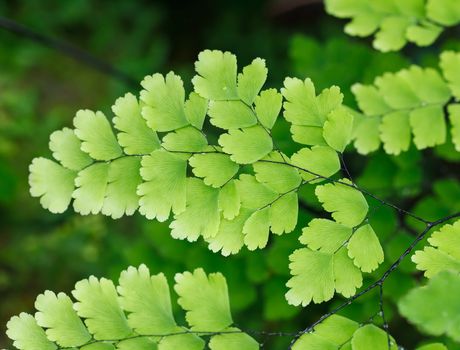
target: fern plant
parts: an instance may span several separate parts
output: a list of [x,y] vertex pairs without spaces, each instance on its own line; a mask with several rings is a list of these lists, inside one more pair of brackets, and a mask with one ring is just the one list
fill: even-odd
[[[440,64],[442,75],[434,69],[415,66],[378,77],[372,85],[355,84],[353,90],[360,112],[343,105],[343,95],[336,85],[317,92],[311,79],[285,78],[283,89],[264,88],[268,72],[264,59],[257,58],[238,72],[237,58],[229,52],[205,50],[199,54],[191,93],[186,96],[183,81],[173,72],[148,76],[142,81],[140,95],[126,94],[112,105],[113,118],[107,118],[101,111],[80,110],[75,116],[72,127],[59,130],[51,134],[49,146],[54,160],[41,157],[32,160],[29,179],[31,195],[39,198],[43,207],[54,213],[62,213],[71,206],[80,215],[101,214],[117,219],[138,212],[150,220],[170,221],[171,237],[192,242],[203,239],[212,251],[229,257],[244,248],[251,251],[267,248],[273,235],[289,234],[297,227],[301,192],[309,190],[325,211],[305,226],[299,238],[302,247],[290,252],[286,299],[289,304],[296,306],[330,301],[337,292],[346,299],[305,329],[288,334],[246,330],[235,326],[231,317],[225,278],[220,274],[206,275],[202,269],[176,275],[175,288],[189,328],[178,326],[173,316],[168,284],[163,274],[151,276],[147,267],[129,268],[121,274],[118,288],[109,280],[91,277],[76,284],[72,297],[47,291],[36,299],[36,316],[22,314],[11,319],[7,333],[18,349],[173,349],[204,349],[207,340],[210,349],[256,349],[264,345],[256,336],[290,336],[290,349],[397,349],[397,341],[390,334],[383,304],[384,284],[401,263],[432,230],[444,225],[429,238],[430,246],[416,252],[411,258],[430,280],[425,286],[414,288],[397,303],[401,314],[425,333],[435,336],[446,335],[458,342],[458,301],[445,288],[459,289],[460,258],[458,237],[460,230],[459,211],[431,220],[401,208],[357,186],[344,161],[344,154],[353,145],[360,154],[375,152],[382,142],[385,153],[396,155],[409,150],[412,144],[418,151],[450,142],[460,151],[460,70],[460,54],[451,51],[441,54]],[[399,49],[409,40],[423,46],[432,43],[445,26],[456,24],[460,19],[457,3],[452,0],[399,2],[393,1],[327,0],[328,11],[338,16],[354,18],[346,30],[351,34],[368,35],[379,29],[374,46],[384,51]],[[385,258],[379,233],[371,223],[371,201],[395,210],[421,225],[422,230],[373,281],[363,287],[365,277],[378,270]],[[336,314],[374,289],[379,293],[378,313],[368,320],[360,323]],[[285,151],[276,136],[277,123],[288,123],[295,151]],[[438,300],[437,313],[422,307],[428,298]],[[442,343],[431,343],[417,349],[447,349]]]

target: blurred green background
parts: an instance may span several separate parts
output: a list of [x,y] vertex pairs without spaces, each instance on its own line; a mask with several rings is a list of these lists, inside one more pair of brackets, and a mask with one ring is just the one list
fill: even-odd
[[[70,125],[75,112],[82,108],[97,109],[110,113],[110,106],[117,97],[128,91],[136,93],[139,89],[35,42],[0,28],[0,348],[11,345],[4,335],[6,320],[21,311],[32,312],[34,297],[46,289],[69,292],[76,281],[91,274],[117,279],[120,271],[129,265],[147,264],[153,272],[164,271],[171,280],[174,273],[201,266],[208,272],[219,270],[227,276],[236,324],[243,329],[271,331],[297,331],[306,327],[341,300],[302,309],[288,306],[284,299],[285,284],[289,277],[288,256],[299,244],[297,240],[301,228],[314,216],[324,215],[308,190],[302,193],[304,203],[297,231],[274,239],[265,250],[252,253],[244,251],[230,259],[211,253],[202,242],[192,244],[171,239],[167,225],[147,220],[139,215],[115,221],[101,216],[81,217],[70,212],[60,215],[52,215],[40,207],[38,200],[30,197],[27,184],[28,166],[33,157],[48,154],[48,137],[53,130]],[[326,15],[321,2],[308,0],[156,1],[28,0],[30,1],[0,1],[0,15],[14,20],[40,33],[72,44],[124,72],[138,82],[147,74],[173,70],[182,75],[188,87],[197,53],[206,48],[229,50],[237,55],[241,66],[256,57],[266,58],[270,74],[268,84],[279,89],[285,76],[311,77],[319,90],[334,84],[343,88],[346,103],[353,107],[355,103],[349,89],[354,82],[371,82],[376,75],[408,66],[412,62],[435,65],[441,48],[460,48],[454,31],[447,32],[435,46],[428,49],[409,47],[402,53],[381,54],[371,49],[369,42],[346,37],[342,32],[343,23]],[[431,220],[460,209],[459,157],[449,144],[422,154],[414,149],[398,157],[388,157],[380,151],[366,158],[350,152],[346,159],[359,185]],[[370,203],[374,206],[372,220],[386,249],[386,263],[369,280],[376,276],[401,254],[419,228],[417,224],[378,204]],[[396,314],[394,302],[418,282],[412,265],[408,260],[387,282],[385,300],[392,333],[401,345],[411,348],[426,339]],[[343,313],[363,323],[378,312],[377,296],[372,293],[345,309]],[[276,136],[287,150],[291,146],[288,128],[282,123],[276,128]],[[290,338],[264,338],[267,349],[285,349]]]

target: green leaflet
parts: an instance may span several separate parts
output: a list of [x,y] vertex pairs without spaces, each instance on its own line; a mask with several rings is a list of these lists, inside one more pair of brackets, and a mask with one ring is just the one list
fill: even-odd
[[444,76],[448,83],[449,83],[449,87],[453,94],[456,98],[460,98],[460,70],[459,66],[460,58],[460,54],[452,51],[445,51],[440,56],[440,66],[442,70]]
[[411,112],[410,117],[410,122],[414,135],[414,142],[418,149],[423,149],[437,145],[444,144],[446,139],[446,127],[443,110],[441,106],[430,106],[417,109]]
[[293,347],[293,350],[305,350],[309,349],[318,350],[328,349],[339,350],[343,345],[350,341],[353,335],[359,327],[358,323],[339,315],[332,315],[319,324],[314,328],[313,332],[304,334],[296,342]]
[[300,171],[302,177],[305,181],[320,182],[325,178],[329,178],[330,177],[340,170],[340,161],[336,152],[331,148],[327,146],[315,146],[311,148],[303,148],[292,156],[292,162]]
[[14,341],[13,344],[17,349],[26,350],[30,350],[39,348],[41,350],[53,350],[58,349],[56,345],[47,339],[45,332],[37,323],[33,316],[22,312],[19,316],[12,317],[7,324],[7,329],[6,333],[8,337]]
[[353,259],[355,265],[360,268],[364,272],[371,272],[377,268],[384,259],[383,251],[379,241],[375,233],[370,225],[366,224],[366,225],[359,227],[353,234],[349,240],[348,247],[348,256]]
[[309,222],[309,225],[302,230],[302,234],[299,238],[300,242],[312,249],[327,253],[333,253],[341,247],[352,235],[352,229],[348,227],[331,220],[323,219],[314,219]]
[[240,208],[240,196],[236,184],[235,180],[231,180],[224,185],[221,189],[219,193],[218,201],[218,205],[219,209],[222,213],[223,218],[230,220],[234,218],[239,214]]
[[[253,338],[248,335],[244,333],[237,333],[233,334],[229,333],[230,334],[221,334],[213,336],[209,342],[209,346],[211,350],[259,350],[259,345]],[[236,331],[240,331],[236,328],[228,328],[227,331],[229,332]]]
[[[400,153],[409,150],[411,139],[411,126],[409,120],[409,114],[404,111],[397,111],[386,114],[383,118],[379,128],[382,142],[383,142],[385,152],[389,154],[399,155]],[[414,126],[419,126],[414,118]]]
[[39,327],[47,328],[46,333],[49,340],[55,342],[62,347],[74,347],[82,345],[88,342],[92,337],[73,308],[73,304],[71,299],[62,292],[57,295],[50,291],[46,291],[38,296],[35,303],[35,308],[39,311],[35,314],[35,318]]
[[192,167],[193,172],[195,176],[203,178],[204,183],[209,186],[215,187],[217,188],[223,186],[232,179],[239,169],[239,165],[233,162],[228,155],[216,153],[204,153],[202,154],[195,154],[189,159],[189,163]]
[[29,167],[30,174],[29,177],[30,192],[33,197],[40,197],[40,204],[46,209],[53,213],[61,213],[65,211],[69,205],[72,198],[72,194],[75,188],[74,181],[76,176],[75,172],[65,168],[54,162],[45,158],[40,157],[33,160]]
[[270,224],[269,220],[270,216],[269,207],[266,207],[259,210],[256,210],[246,221],[243,227],[244,241],[249,250],[253,250],[265,247],[268,241],[269,233],[269,228]]
[[172,309],[169,288],[166,278],[162,273],[151,277],[149,270],[145,265],[141,265],[138,269],[131,267],[121,273],[117,290],[120,296],[120,304],[123,309],[128,312],[128,325],[139,334],[147,335],[156,333],[156,332],[165,334],[177,331],[177,326],[172,313]]
[[200,330],[204,331],[215,332],[221,331],[225,329],[233,323],[230,311],[227,286],[225,279],[222,274],[217,273],[206,275],[202,269],[196,269],[193,273],[189,272],[185,272],[181,274],[176,274],[175,279],[176,283],[174,289],[179,296],[178,303],[186,312],[186,318],[192,330],[196,331]]
[[273,150],[273,143],[269,134],[260,126],[254,126],[248,128],[231,130],[226,134],[221,135],[219,139],[219,144],[221,145],[224,152],[230,154],[230,158],[235,162],[241,164],[249,164],[261,159]]
[[255,105],[255,111],[258,119],[261,124],[266,128],[271,129],[275,123],[278,116],[282,107],[282,95],[275,89],[269,89],[261,92],[259,96],[256,96],[254,103]]
[[351,181],[342,178],[341,183],[327,184],[316,187],[315,194],[323,205],[324,209],[332,214],[332,216],[336,221],[349,227],[354,227],[360,224],[365,218],[368,211],[368,205],[362,193],[351,186]]
[[205,50],[200,53],[198,57],[198,61],[195,62],[195,69],[198,74],[194,77],[192,81],[195,91],[202,97],[213,100],[234,100],[238,98],[238,94],[237,90],[236,81],[237,66],[236,57],[232,54],[228,52]]
[[141,84],[144,89],[140,93],[140,98],[145,104],[142,110],[142,115],[147,122],[147,124],[152,130],[163,132],[175,130],[188,124],[184,110],[184,104],[185,94],[181,78],[170,71],[165,77],[158,73],[151,76],[145,77]]
[[66,128],[62,128],[64,129],[53,132],[50,137],[49,148],[53,153],[53,157],[63,165],[66,168],[71,170],[78,171],[84,168],[92,163],[92,159],[86,153],[81,150],[81,141],[78,139],[73,130]]
[[297,224],[299,207],[298,202],[298,196],[296,192],[291,192],[283,195],[278,199],[270,206],[269,213],[270,228],[271,232],[276,234],[280,234],[292,232],[295,228]]
[[201,132],[201,131],[191,126],[187,126],[182,128],[178,129],[173,132],[167,134],[162,140],[162,146],[166,151],[171,152],[177,152],[181,153],[192,152],[197,152],[204,151],[207,147],[207,141],[205,136]]
[[[458,297],[460,290],[460,278],[457,271],[442,271],[428,281],[425,286],[417,287],[413,289],[399,301],[398,305],[400,313],[421,330],[428,334],[437,336],[445,334],[458,342],[460,339],[459,325],[460,305]],[[426,307],[429,301],[430,307]]]
[[95,214],[99,213],[103,208],[107,188],[109,168],[110,167],[109,163],[96,163],[78,173],[78,176],[75,180],[76,189],[73,193],[74,202],[73,203],[74,210],[82,215]]
[[[355,332],[351,341],[352,349],[357,350],[375,349],[378,350],[389,350],[387,335],[385,331],[379,328],[372,324],[368,324],[360,328]],[[398,348],[394,340],[395,339],[390,338],[390,343],[391,345],[390,350],[397,350]]]
[[217,127],[228,130],[238,128],[244,128],[256,125],[257,119],[250,107],[241,101],[211,101],[208,113],[210,117],[210,122]]
[[[93,276],[77,283],[72,294],[77,301],[73,302],[71,298],[63,293],[57,295],[50,291],[38,296],[35,305],[38,311],[34,316],[25,313],[12,317],[7,325],[7,334],[14,342],[14,347],[22,350],[76,348],[95,350],[115,350],[150,349],[173,350],[177,349],[198,350],[204,349],[206,343],[190,329],[178,326],[173,316],[168,284],[163,274],[151,275],[149,270],[144,264],[138,268],[130,267],[121,273],[118,288],[108,279],[98,279]],[[246,349],[251,350],[260,348],[258,343],[248,335],[236,328],[232,327],[232,322],[225,278],[219,273],[206,275],[202,269],[197,269],[192,273],[186,272],[176,275],[175,289],[179,295],[178,303],[185,309],[189,324],[193,330],[201,329],[205,332],[223,332],[212,336],[210,344],[212,349]]]
[[366,155],[379,149],[381,143],[379,131],[380,119],[379,117],[371,117],[359,116],[358,118],[356,114],[354,116],[354,128],[353,135],[354,145],[358,153]]
[[453,224],[447,224],[435,232],[427,239],[431,246],[426,247],[422,250],[416,251],[412,257],[412,261],[416,264],[417,269],[424,271],[424,275],[429,278],[431,278],[443,270],[451,270],[460,272],[460,220],[458,220]]
[[126,95],[117,99],[112,107],[112,110],[115,115],[113,119],[114,126],[119,132],[117,136],[119,144],[123,147],[125,153],[129,155],[143,154],[147,154],[160,147],[160,143],[156,133],[152,129],[147,126],[145,119],[143,119],[141,112],[142,108],[136,97],[128,92]]
[[82,141],[81,150],[89,154],[93,159],[105,161],[117,158],[122,155],[122,151],[117,141],[109,122],[102,112],[93,112],[89,110],[80,110],[77,113],[73,121],[75,128],[75,135]]
[[452,104],[448,106],[449,119],[452,125],[451,132],[451,134],[452,140],[455,146],[455,149],[460,152],[460,105],[458,104]]
[[140,206],[139,211],[149,219],[155,218],[159,221],[164,221],[168,219],[171,210],[175,213],[180,213],[185,209],[186,183],[186,171],[187,161],[181,156],[160,150],[156,150],[150,155],[143,158],[140,173],[144,182],[139,185],[137,194],[141,197],[139,203]]
[[186,185],[186,206],[184,210],[174,216],[174,221],[168,226],[172,229],[171,234],[174,238],[182,239],[186,239],[190,241],[196,241],[201,234],[205,238],[210,237],[214,237],[217,233],[220,223],[220,215],[218,205],[219,190],[205,185],[201,180],[193,178],[188,178]]
[[92,275],[89,279],[80,281],[76,284],[72,294],[78,302],[74,304],[74,308],[80,317],[85,318],[85,323],[89,331],[93,334],[95,339],[100,340],[122,339],[131,335],[132,331],[128,325],[127,320],[119,304],[117,293],[113,282],[104,278],[99,280]]
[[441,1],[431,0],[427,1],[421,0],[408,0],[403,2],[394,0],[377,0],[370,2],[363,0],[327,0],[325,4],[328,13],[337,17],[352,19],[345,27],[345,33],[354,36],[368,36],[375,34],[373,47],[383,52],[401,50],[409,41],[420,46],[428,46],[434,42],[443,30],[442,26],[454,25],[460,21],[460,10],[455,0],[445,0]]
[[323,131],[323,136],[328,145],[337,151],[342,153],[347,145],[350,143],[352,135],[353,116],[344,109],[336,109],[329,114],[324,124]]
[[208,109],[208,101],[197,94],[198,93],[193,92],[189,94],[189,98],[186,102],[185,100],[184,111],[187,119],[190,124],[196,128],[201,130],[203,127],[204,120],[206,116]]
[[288,157],[283,154],[276,152],[272,152],[268,156],[253,164],[253,167],[257,181],[265,185],[278,193],[282,194],[296,189],[301,183],[301,178],[297,169],[291,166],[285,164]]
[[243,72],[238,74],[238,79],[237,90],[239,98],[247,104],[250,105],[254,102],[254,100],[259,93],[267,78],[268,71],[265,64],[265,59],[257,58],[253,60],[251,64],[243,68]]

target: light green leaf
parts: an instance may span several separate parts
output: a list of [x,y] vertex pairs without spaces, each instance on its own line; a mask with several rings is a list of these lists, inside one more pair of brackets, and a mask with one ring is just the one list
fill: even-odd
[[380,244],[379,240],[371,226],[372,225],[366,224],[366,225],[359,227],[353,234],[349,240],[347,247],[348,249],[348,256],[353,260],[354,264],[364,272],[372,272],[383,262],[384,258],[383,250]]
[[243,72],[238,75],[238,83],[237,87],[238,95],[246,104],[251,105],[254,101],[255,97],[258,95],[266,80],[268,71],[265,64],[265,60],[260,58],[255,58],[251,64],[243,68]]
[[78,171],[92,163],[92,159],[86,153],[81,150],[81,141],[77,137],[72,129],[66,128],[62,128],[64,129],[53,132],[50,137],[49,148],[53,153],[53,157],[65,167],[71,170]]
[[339,152],[343,152],[346,146],[350,143],[352,136],[353,120],[353,116],[344,109],[337,109],[333,111],[328,115],[327,119],[324,124],[323,131],[323,136],[328,145],[334,149]]
[[410,114],[410,123],[414,136],[414,142],[418,149],[423,149],[444,143],[446,139],[446,126],[444,114],[442,106],[428,106],[413,110]]
[[445,104],[450,98],[451,94],[449,88],[438,72],[431,68],[423,69],[414,65],[407,69],[402,70],[396,74],[408,83],[409,86],[419,99],[426,104]]
[[143,335],[156,334],[165,334],[175,332],[177,327],[173,316],[168,282],[163,274],[151,276],[148,268],[144,265],[140,265],[138,269],[131,267],[121,272],[117,289],[120,296],[120,304],[125,311],[128,312],[128,325],[139,334]]
[[230,154],[230,158],[235,162],[241,164],[249,164],[261,159],[269,153],[273,148],[272,140],[269,134],[260,126],[255,126],[239,130],[235,129],[231,130],[226,134],[221,135],[219,139],[219,143],[222,147],[225,153]]
[[453,142],[457,151],[460,152],[460,104],[452,104],[448,106],[448,110],[450,123],[452,124],[451,129],[452,142]]
[[125,157],[116,160],[110,163],[108,171],[106,192],[101,211],[104,215],[108,215],[115,219],[122,217],[124,215],[133,215],[139,205],[139,197],[137,194],[137,188],[142,181],[140,174],[141,161],[140,157]]
[[406,35],[407,39],[412,42],[419,46],[428,46],[434,43],[436,39],[440,36],[443,31],[442,27],[437,25],[430,22],[426,22],[421,25],[412,25],[407,28]]
[[[256,341],[246,333],[229,333],[227,334],[223,333],[211,337],[209,344],[209,348],[212,350],[259,350],[259,345],[257,341]],[[237,328],[229,328],[225,331],[230,332],[237,332],[240,330]]]
[[448,348],[444,345],[440,343],[430,343],[432,344],[427,344],[416,348],[416,350],[448,350]]
[[355,126],[353,134],[354,145],[357,150],[360,154],[366,155],[379,149],[381,143],[380,138],[379,128],[381,119],[380,117],[369,117],[371,116],[362,117],[358,122],[356,115],[354,116]]
[[236,216],[239,214],[240,208],[240,196],[238,192],[235,180],[231,180],[220,189],[218,200],[218,205],[223,217],[228,220],[232,220]]
[[395,339],[390,338],[390,342],[391,346],[389,349],[388,342],[388,337],[385,331],[379,328],[372,324],[368,324],[356,330],[354,334],[351,342],[353,350],[366,350],[371,349],[375,350],[397,350],[398,348],[394,340]]
[[299,239],[301,243],[307,245],[310,249],[328,253],[333,253],[336,251],[351,237],[352,229],[348,227],[331,220],[325,219],[314,219],[309,222],[309,225],[302,230],[302,234]]
[[[156,341],[153,340],[148,337],[141,337],[137,338],[134,338],[125,340],[117,343],[116,348],[118,350],[130,350],[134,349],[139,350],[157,350],[158,348]],[[85,346],[84,350],[88,349]]]
[[261,124],[266,128],[271,129],[275,123],[278,116],[280,112],[282,105],[282,95],[275,89],[269,89],[261,92],[260,95],[255,98],[255,111],[258,119]]
[[263,207],[268,205],[274,201],[279,195],[274,191],[265,185],[257,181],[255,177],[247,174],[242,174],[236,182],[237,190],[240,196],[242,206],[246,208],[256,210]]
[[379,116],[387,113],[391,111],[391,109],[386,103],[383,97],[375,87],[370,85],[354,84],[351,89],[358,103],[360,109],[368,116]]
[[258,248],[264,248],[268,242],[270,221],[270,214],[269,207],[262,208],[264,209],[257,210],[248,218],[243,227],[244,241],[249,250],[254,250]]
[[312,301],[318,303],[329,300],[333,297],[334,291],[333,258],[331,254],[324,253],[317,251],[313,251],[307,248],[303,248],[295,251],[289,256],[290,262],[289,266],[292,277],[286,284],[289,290],[286,294],[286,298],[289,304],[296,306],[301,305],[305,307]]
[[96,277],[92,276],[87,279],[77,282],[72,294],[77,301],[74,305],[74,308],[77,312],[79,316],[85,318],[85,324],[96,340],[102,340],[123,339],[133,334],[128,324],[126,318],[119,304],[118,297],[115,287],[112,281],[102,278],[99,281]]
[[231,220],[227,219],[222,219],[218,232],[215,237],[206,239],[209,244],[209,249],[215,252],[220,251],[223,256],[227,256],[238,253],[244,245],[244,240],[243,227],[246,221],[252,213],[252,211],[241,207],[240,214]]
[[118,98],[112,108],[115,115],[113,119],[114,126],[119,132],[117,136],[119,144],[123,147],[125,154],[132,155],[147,154],[160,147],[160,143],[157,134],[147,126],[146,122],[141,113],[141,106],[135,96],[130,93],[126,93],[123,97]]
[[292,190],[298,187],[302,180],[298,170],[286,163],[289,159],[288,157],[277,152],[273,152],[260,161],[253,164],[255,175],[257,181],[266,185],[275,191],[281,194]]
[[237,64],[236,57],[229,52],[225,52],[214,50],[207,50],[200,52],[198,59],[195,63],[195,69],[198,74],[193,78],[192,82],[194,86],[194,90],[200,95],[205,98],[213,100],[236,100],[238,97],[236,82]]
[[457,295],[460,295],[460,276],[458,272],[450,271],[442,271],[428,281],[427,285],[419,287],[413,289],[399,301],[398,305],[400,313],[409,320],[409,322],[415,325],[423,332],[430,335],[437,336],[445,334],[456,341],[460,341],[460,300]]
[[87,110],[79,110],[76,115],[73,121],[75,128],[74,134],[82,141],[81,150],[89,154],[93,159],[106,161],[117,158],[123,154],[120,146],[117,141],[109,122],[101,111],[94,112]]
[[40,157],[41,158],[34,158],[29,167],[29,180],[30,192],[33,197],[40,197],[40,204],[46,209],[53,213],[63,213],[68,207],[72,198],[72,194],[75,188],[74,183],[76,176],[75,172],[67,169],[56,163],[48,159]]
[[218,188],[224,185],[233,178],[233,176],[239,171],[239,165],[233,162],[228,155],[216,153],[204,153],[202,154],[194,154],[189,160],[189,164],[192,166],[194,175],[203,179],[206,185]]
[[415,92],[411,88],[406,79],[402,78],[401,71],[395,74],[391,73],[387,73],[376,78],[375,83],[384,99],[386,104],[393,109],[408,109],[415,108],[420,106],[420,101]]
[[328,146],[316,146],[311,148],[303,148],[292,156],[292,164],[299,168],[302,178],[306,181],[311,181],[318,178],[317,182],[321,182],[324,178],[328,178],[330,177],[340,170],[340,162],[337,153],[333,149]]
[[432,20],[443,25],[447,26],[451,26],[457,24],[460,20],[460,4],[455,0],[428,0],[426,5],[427,17]]
[[199,236],[208,237],[214,237],[217,233],[220,222],[220,215],[218,205],[219,190],[205,185],[201,180],[194,178],[188,178],[186,188],[186,207],[184,211],[174,216],[174,220],[170,225],[172,237],[179,239],[186,239],[191,242],[197,240]]
[[74,210],[82,215],[95,214],[99,213],[103,208],[108,184],[110,163],[96,163],[79,172],[75,182],[76,188],[72,195],[74,199],[73,206]]
[[201,130],[203,127],[204,120],[208,109],[208,100],[193,92],[189,94],[189,99],[185,102],[184,109],[185,114],[188,121],[191,125]]
[[144,89],[140,93],[140,98],[145,104],[142,109],[142,115],[145,119],[149,127],[155,131],[164,132],[171,131],[186,126],[188,122],[185,115],[184,106],[185,94],[182,79],[171,71],[164,78],[160,73],[145,77],[141,84]]
[[344,317],[337,315],[331,315],[315,327],[313,332],[304,334],[297,340],[292,350],[339,350],[343,349],[343,344],[347,343],[352,337],[354,333],[359,327],[358,323]]
[[440,56],[440,66],[443,72],[444,77],[448,82],[453,95],[458,99],[460,96],[460,53],[455,52],[451,51],[445,51]]
[[332,216],[337,222],[349,227],[354,227],[360,224],[366,216],[368,211],[368,204],[362,193],[358,190],[348,185],[343,184],[341,183],[346,183],[350,184],[350,181],[346,179],[342,179],[340,183],[322,185],[315,188],[315,193],[319,200],[323,205],[324,209],[332,214]]
[[335,284],[335,288],[337,292],[342,294],[345,297],[351,297],[356,293],[356,289],[361,287],[363,281],[361,272],[355,265],[348,255],[346,247],[342,247],[333,256],[334,276]]
[[191,126],[187,126],[179,129],[177,129],[173,132],[167,134],[162,140],[162,147],[166,150],[170,152],[197,152],[204,151],[207,146],[207,142],[206,138],[202,133],[202,132]]
[[399,50],[405,45],[407,41],[406,36],[406,31],[408,27],[411,23],[409,19],[405,17],[401,16],[391,16],[384,18],[380,24],[380,30],[376,34],[375,39],[373,42],[373,47],[382,52],[395,51]]
[[397,111],[388,114],[383,117],[379,129],[381,139],[384,145],[385,152],[389,154],[397,155],[408,150],[410,146],[411,138],[411,128],[409,120],[409,113],[406,111]]
[[186,312],[186,318],[193,331],[201,331],[218,332],[223,330],[233,323],[231,315],[226,281],[223,275],[219,273],[212,273],[207,276],[202,269],[196,269],[193,273],[187,272],[176,274],[175,279],[176,283],[174,288],[179,296],[178,303]]
[[411,260],[416,264],[417,269],[424,271],[424,275],[429,278],[434,276],[441,271],[446,270],[451,270],[460,272],[460,220],[457,220],[453,225],[447,224],[440,229],[434,232],[428,240],[431,246],[426,247],[422,250],[416,251]]
[[35,308],[39,311],[34,315],[38,325],[47,329],[46,334],[49,340],[55,342],[62,347],[77,347],[91,340],[91,336],[73,308],[73,302],[68,296],[63,293],[57,295],[50,291],[45,291],[44,294],[40,294],[35,301]]
[[323,131],[322,127],[314,126],[308,126],[292,125],[290,129],[292,135],[292,139],[296,142],[301,144],[310,145],[316,145],[327,146],[327,144],[323,137]]
[[33,349],[42,350],[56,350],[57,346],[47,339],[45,332],[37,323],[33,316],[22,312],[19,316],[15,316],[10,319],[6,325],[7,329],[6,333],[8,337],[14,341],[13,344],[17,349],[24,350],[29,350]]
[[[203,350],[205,347],[205,342],[200,338],[196,335],[192,334],[178,334],[170,336],[163,337],[159,343],[158,350],[176,350],[180,349],[195,350]],[[184,329],[181,331],[184,332]]]
[[274,202],[270,207],[269,212],[270,228],[272,232],[276,234],[280,234],[292,232],[295,228],[297,224],[298,216],[298,196],[296,192],[291,192],[284,195]]
[[177,155],[161,150],[153,151],[150,156],[143,157],[141,164],[142,166],[140,173],[145,182],[139,185],[138,190],[138,195],[141,196],[139,203],[140,207],[139,211],[149,219],[155,218],[159,221],[164,221],[168,219],[171,210],[175,213],[180,213],[185,209],[186,185],[186,174],[187,162],[183,156]]
[[242,102],[237,100],[238,101],[211,101],[209,105],[209,109],[208,113],[210,117],[211,124],[226,130],[232,129],[249,127],[257,124],[257,119],[254,113],[250,107]]

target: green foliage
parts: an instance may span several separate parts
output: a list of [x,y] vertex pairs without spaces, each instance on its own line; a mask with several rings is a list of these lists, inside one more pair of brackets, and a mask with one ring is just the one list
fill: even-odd
[[[445,144],[449,136],[458,149],[458,124],[456,106],[452,102],[456,95],[455,73],[451,71],[457,65],[452,59],[457,59],[458,54],[451,52],[443,52],[440,64],[445,79],[435,70],[431,68],[424,69],[417,66],[413,66],[395,73],[388,73],[376,78],[373,85],[355,84],[352,89],[360,108],[364,115],[356,115],[354,142],[359,153],[366,154],[379,148],[380,143],[379,138],[382,142],[384,149],[387,153],[396,155],[409,150],[411,143],[411,138],[413,134],[413,142],[418,150]],[[444,112],[446,108],[449,112],[451,127],[446,124]]]
[[372,324],[361,325],[347,318],[336,315],[332,315],[316,326],[312,332],[302,335],[292,348],[295,350],[336,350],[343,349],[362,350],[371,349],[386,350],[386,349],[397,350],[397,345],[391,336],[391,347],[388,346],[387,335],[385,331]]
[[[460,321],[458,317],[460,308],[458,297],[460,290],[460,278],[457,271],[442,271],[429,280],[427,285],[412,289],[399,303],[399,309],[402,315],[424,332],[431,335],[439,335],[446,334],[458,342],[460,338],[460,333],[458,327]],[[427,302],[429,302],[429,307],[425,307]]]
[[434,233],[427,239],[431,246],[427,246],[422,250],[416,251],[412,257],[412,260],[416,265],[419,270],[423,271],[426,277],[431,278],[443,270],[452,270],[456,272],[460,272],[460,220],[458,220],[453,224],[445,225]]
[[419,46],[429,46],[436,40],[446,27],[455,25],[460,22],[460,6],[456,0],[412,0],[408,1],[386,0],[378,0],[370,2],[365,0],[326,0],[326,9],[328,13],[340,18],[349,18],[353,19],[345,27],[345,32],[350,35],[364,37],[375,34],[373,45],[375,49],[382,51],[393,51],[402,49],[408,41]]
[[174,289],[179,296],[178,303],[186,312],[186,319],[190,329],[178,325],[174,319],[168,283],[163,273],[151,276],[149,270],[144,264],[138,268],[130,267],[121,273],[117,287],[109,279],[93,277],[80,281],[76,284],[72,294],[76,302],[64,293],[56,294],[48,290],[36,298],[35,306],[38,312],[33,316],[25,313],[12,317],[7,326],[7,334],[14,342],[16,349],[47,349],[70,348],[86,349],[90,348],[119,349],[161,349],[166,350],[175,348],[204,350],[205,341],[193,332],[203,336],[211,336],[209,343],[210,349],[258,349],[259,345],[253,338],[234,327],[230,310],[226,280],[220,273],[206,275],[202,269],[176,275]]

